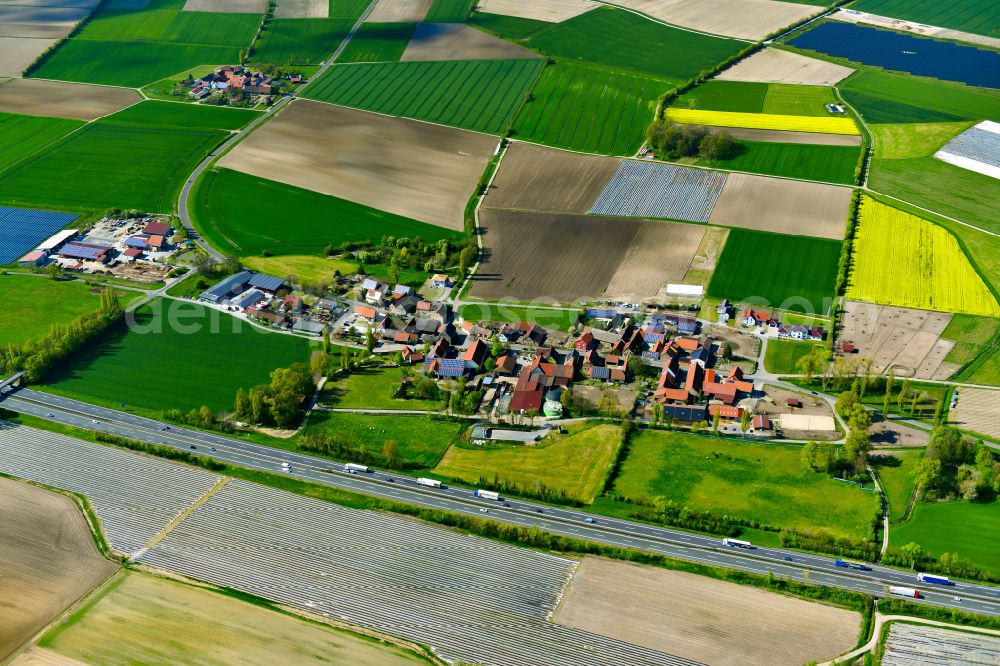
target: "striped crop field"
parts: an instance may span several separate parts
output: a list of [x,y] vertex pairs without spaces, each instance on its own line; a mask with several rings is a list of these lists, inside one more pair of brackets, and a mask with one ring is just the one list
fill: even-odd
[[847,291],[848,298],[895,306],[996,317],[1000,315],[1000,305],[964,254],[956,239],[946,230],[928,221],[865,197],[861,205],[858,231],[854,244],[854,258]]
[[673,165],[624,160],[589,212],[596,214],[664,218],[688,221],[707,222],[727,178],[726,173],[681,167]]
[[690,109],[668,108],[665,112],[665,117],[679,123],[726,127],[771,130],[778,130],[850,135],[860,134],[852,119],[840,117],[822,117],[717,111]]

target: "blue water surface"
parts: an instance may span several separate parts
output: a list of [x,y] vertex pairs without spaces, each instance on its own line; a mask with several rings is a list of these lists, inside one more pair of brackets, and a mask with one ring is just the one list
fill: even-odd
[[824,23],[788,42],[794,46],[883,68],[942,79],[963,82],[970,85],[1000,88],[1000,53],[963,45],[848,23],[832,21]]

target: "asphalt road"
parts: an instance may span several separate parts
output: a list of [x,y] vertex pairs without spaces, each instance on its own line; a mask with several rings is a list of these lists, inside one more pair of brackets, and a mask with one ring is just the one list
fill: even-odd
[[[948,587],[918,583],[915,574],[875,565],[871,571],[850,570],[834,566],[833,558],[771,548],[737,549],[723,546],[720,538],[695,534],[558,507],[519,500],[493,501],[476,498],[472,489],[451,485],[437,490],[418,485],[413,478],[378,470],[350,475],[342,463],[247,442],[236,438],[169,425],[158,421],[28,389],[21,389],[5,394],[0,405],[11,410],[86,429],[101,431],[194,452],[239,466],[276,473],[378,497],[526,526],[535,526],[555,534],[663,554],[679,559],[785,578],[886,596],[888,584],[918,588],[925,596],[924,603],[983,614],[1000,615],[1000,588],[962,582]],[[290,462],[291,471],[282,470],[281,462]]]

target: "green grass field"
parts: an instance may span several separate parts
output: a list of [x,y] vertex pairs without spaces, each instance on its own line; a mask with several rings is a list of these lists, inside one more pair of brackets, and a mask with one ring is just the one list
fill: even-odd
[[890,530],[890,542],[893,547],[899,547],[911,542],[918,543],[927,551],[938,557],[945,552],[958,554],[960,558],[969,560],[978,567],[991,572],[995,575],[1000,575],[1000,551],[994,546],[1000,537],[1000,502],[996,501],[988,504],[954,501],[942,503],[920,503],[916,505],[912,517],[905,523]]
[[626,498],[647,500],[662,497],[695,511],[706,511],[759,522],[764,525],[857,538],[866,535],[877,506],[873,496],[850,484],[841,483],[824,474],[804,470],[799,447],[777,445],[773,443],[748,443],[677,432],[644,431],[632,436],[628,453],[614,483],[613,491]]
[[425,23],[437,23],[464,22],[470,12],[475,0],[435,0],[425,17]]
[[100,295],[92,293],[91,287],[81,282],[73,281],[56,281],[40,276],[27,276],[10,274],[0,276],[0,291],[3,295],[0,322],[0,347],[6,344],[18,344],[43,337],[53,325],[67,324],[82,314],[96,311],[100,306]]
[[510,60],[384,63],[345,65],[332,67],[308,88],[304,96],[313,99],[351,107],[489,133],[500,134],[506,130],[543,65],[541,59],[515,59]]
[[860,0],[851,7],[856,10],[941,27],[995,37],[1000,37],[1000,6],[990,0],[968,0],[958,3],[942,3],[935,0]]
[[514,123],[514,135],[520,138],[558,147],[588,152],[622,155],[634,154],[641,144],[647,127],[652,120],[657,98],[673,85],[669,82],[601,67],[589,66],[566,60],[561,60],[545,67],[539,80]]
[[[38,205],[76,210],[102,210],[113,207],[166,213],[172,211],[176,195],[184,180],[202,158],[225,138],[225,132],[177,127],[122,124],[103,119],[91,124],[0,174],[0,201],[13,205],[26,206]],[[179,109],[190,109],[185,105],[172,105]]]
[[400,463],[409,467],[420,468],[430,468],[436,465],[458,434],[466,427],[466,423],[458,423],[421,416],[391,416],[328,412],[313,413],[305,430],[305,434],[321,434],[333,436],[346,443],[356,452],[363,448],[370,454],[380,455],[385,441],[391,439],[397,443],[398,454]]
[[357,19],[370,4],[369,0],[330,0],[329,5],[329,17],[341,19]]
[[605,65],[652,76],[667,78],[676,81],[686,81],[737,52],[747,44],[743,42],[691,32],[654,22],[636,14],[618,9],[603,7],[537,31],[528,38],[527,45],[555,58],[576,59],[586,62]]
[[565,492],[568,497],[590,503],[602,490],[607,473],[617,454],[620,443],[621,432],[619,426],[607,425],[583,426],[571,425],[567,436],[555,435],[531,447],[520,445],[495,445],[471,448],[452,446],[433,472],[444,477],[455,478],[475,486],[482,475],[488,482],[515,483],[520,488],[535,490],[540,483],[551,490]]
[[893,524],[903,519],[905,511],[915,488],[915,471],[923,452],[916,450],[906,451],[890,452],[894,455],[883,455],[873,456],[872,460],[873,466],[879,477],[882,488],[890,507],[890,515]]
[[579,318],[579,310],[560,310],[509,305],[471,303],[462,306],[459,310],[459,314],[466,318],[475,321],[484,320],[508,322],[516,322],[525,321],[534,323],[544,328],[549,327],[563,331],[568,331]]
[[16,114],[0,113],[0,173],[12,164],[40,150],[61,138],[70,132],[83,126],[84,122],[75,120],[47,117],[38,117]]
[[394,398],[393,395],[402,381],[402,368],[363,368],[354,371],[345,378],[327,381],[319,402],[325,406],[343,408],[440,411],[445,405],[444,400],[427,400]]
[[768,340],[764,363],[765,368],[768,372],[782,374],[800,374],[801,371],[798,366],[798,361],[817,348],[828,347],[828,343],[815,341],[801,341],[782,339],[772,339]]
[[[197,225],[200,232],[216,247],[236,255],[256,255],[266,250],[275,255],[321,253],[327,244],[339,245],[345,241],[379,239],[385,235],[412,238],[418,236],[426,241],[460,237],[458,233],[334,197],[226,169],[207,171],[193,193]],[[250,191],[256,192],[267,205],[258,207],[247,207],[245,195]],[[294,225],[286,223],[288,219],[296,220]]]
[[349,43],[338,59],[337,63],[374,62],[390,62],[399,61],[409,42],[414,32],[416,23],[364,23]]
[[807,237],[782,235],[732,228],[727,242],[708,288],[708,295],[742,302],[748,299],[765,299],[771,306],[824,315],[829,309],[832,299],[841,245],[839,241]]
[[759,113],[808,116],[829,116],[824,104],[836,102],[833,91],[831,87],[710,80],[685,93],[674,102],[671,106],[682,108],[749,113]]
[[[945,362],[954,363],[961,366],[971,361],[981,354],[985,352],[987,347],[1000,330],[1000,320],[963,314],[955,314],[941,335],[943,339],[949,340],[955,343],[945,358]],[[968,372],[975,372],[971,367]]]
[[973,120],[944,123],[919,123],[873,124],[869,126],[873,136],[874,150],[873,157],[888,159],[907,159],[931,156],[951,139],[973,125]]
[[347,633],[223,593],[144,573],[122,572],[101,588],[83,604],[46,631],[37,644],[59,659],[79,663],[181,664],[199,660],[204,645],[211,644],[214,657],[219,663],[272,661],[316,666],[327,663],[374,664],[401,666],[431,663],[417,655],[391,645]]
[[104,118],[103,121],[120,125],[172,127],[209,130],[237,130],[248,124],[261,115],[261,112],[237,108],[194,105],[183,105],[161,101],[144,101]]
[[994,346],[966,372],[962,374],[961,379],[967,382],[989,385],[1000,386],[1000,346]]
[[239,49],[234,47],[148,42],[112,42],[100,40],[74,39],[65,40],[40,67],[31,73],[32,77],[132,87],[140,87],[173,75],[182,70],[194,68],[206,63],[229,63],[238,61]]
[[262,15],[256,14],[180,11],[184,3],[180,2],[176,8],[166,9],[149,9],[141,11],[102,9],[89,21],[76,37],[88,41],[139,42],[154,42],[224,46],[248,48],[262,20]]
[[694,163],[706,166],[768,175],[781,176],[841,184],[853,184],[855,171],[861,155],[861,147],[800,144],[791,144],[745,141],[737,141],[737,155],[726,160],[697,158]]
[[295,277],[294,284],[330,284],[337,269],[343,274],[355,272],[358,268],[358,264],[354,262],[319,256],[303,255],[280,255],[267,257],[260,256],[246,257],[241,257],[241,263],[248,268],[267,274],[285,277]]
[[525,40],[533,34],[553,24],[548,22],[496,14],[476,12],[474,11],[469,17],[468,22],[505,39],[516,41]]
[[860,70],[838,84],[845,99],[870,123],[922,123],[988,119],[1000,122],[1000,91],[972,87],[946,82],[872,70]]
[[768,85],[768,89],[763,104],[762,113],[776,114],[825,117],[830,115],[826,108],[826,104],[838,103],[832,87],[824,86],[811,86],[773,83]]
[[251,62],[272,64],[280,66],[318,64],[325,60],[332,54],[347,35],[354,23],[353,19],[334,18],[320,19],[273,19],[254,45],[251,57]]
[[271,370],[308,360],[310,342],[302,338],[265,332],[242,321],[191,302],[159,300],[139,309],[134,327],[124,327],[109,335],[100,343],[82,351],[53,371],[42,390],[116,407],[123,401],[130,407],[156,411],[172,408],[187,410],[207,405],[214,411],[231,410],[237,390],[268,382]]

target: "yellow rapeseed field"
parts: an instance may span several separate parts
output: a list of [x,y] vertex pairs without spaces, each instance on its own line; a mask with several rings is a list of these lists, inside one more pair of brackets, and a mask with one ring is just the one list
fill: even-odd
[[851,118],[837,117],[821,117],[700,110],[693,109],[669,108],[665,110],[666,118],[681,123],[715,126],[770,130],[778,130],[855,135],[860,133]]
[[847,298],[895,306],[996,317],[1000,315],[1000,305],[968,260],[957,241],[947,230],[923,219],[864,197],[861,204],[859,224],[853,248],[853,267],[848,281]]

